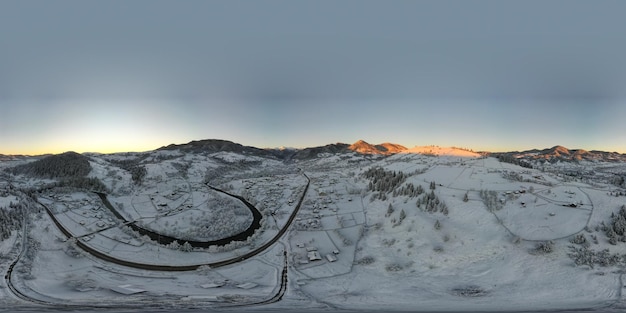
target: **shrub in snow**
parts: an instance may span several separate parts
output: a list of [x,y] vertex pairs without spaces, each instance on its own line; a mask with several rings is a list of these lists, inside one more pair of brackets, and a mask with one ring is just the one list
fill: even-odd
[[180,250],[184,252],[190,252],[194,249],[193,248],[189,243],[190,242],[185,242],[181,247],[180,245]]
[[488,294],[484,289],[478,286],[472,285],[468,286],[458,287],[451,290],[452,294],[463,297],[479,297],[484,296]]
[[578,244],[582,245],[589,246],[589,243],[584,235],[584,234],[581,233],[576,235],[570,240],[571,243]]
[[387,247],[391,247],[392,246],[396,243],[396,239],[395,238],[389,239],[385,239],[387,238],[383,239],[382,240],[382,244]]
[[385,266],[385,270],[389,272],[397,272],[403,270],[403,266],[399,264],[393,263],[395,264],[388,264]]
[[440,221],[438,220],[437,219],[434,225],[434,228],[437,230],[441,229],[442,226],[441,225]]
[[167,249],[168,248],[175,250],[179,250],[181,245],[176,240],[167,245]]
[[547,254],[553,252],[554,248],[554,243],[551,241],[546,241],[544,242],[540,242],[536,244],[535,249],[531,250],[531,254]]
[[592,268],[594,267],[594,263],[595,253],[591,250],[584,246],[583,247],[569,246],[570,251],[568,255],[574,262],[577,266],[586,265],[590,266]]
[[375,260],[373,257],[369,256],[366,256],[356,261],[355,263],[359,265],[367,265],[372,264],[376,261]]

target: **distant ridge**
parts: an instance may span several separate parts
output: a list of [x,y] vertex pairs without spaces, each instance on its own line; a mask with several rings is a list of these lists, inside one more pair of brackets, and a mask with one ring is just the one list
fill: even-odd
[[210,153],[223,151],[262,156],[266,157],[271,156],[279,159],[290,160],[290,159],[299,160],[314,158],[321,154],[327,153],[332,154],[353,152],[366,155],[377,155],[386,156],[401,153],[410,153],[443,156],[476,157],[482,156],[480,154],[469,150],[454,147],[444,148],[437,146],[417,146],[410,149],[402,145],[388,142],[374,145],[363,140],[359,140],[352,144],[338,143],[300,149],[291,148],[287,149],[280,148],[264,149],[243,145],[226,140],[214,139],[208,139],[204,140],[198,140],[183,144],[172,144],[156,149],[159,150],[174,150],[189,151],[197,153],[203,152]]
[[348,147],[348,149],[362,154],[377,154],[388,155],[398,153],[407,150],[407,148],[403,146],[398,144],[388,143],[384,143],[377,145],[372,145],[363,140],[359,140]]
[[202,153],[203,152],[207,153],[222,152],[233,152],[243,154],[250,154],[252,155],[278,157],[280,156],[279,150],[272,150],[256,148],[257,147],[246,146],[230,141],[218,139],[206,139],[204,140],[198,140],[183,144],[172,144],[158,148],[157,150],[178,150],[186,152]]
[[314,147],[297,150],[294,154],[289,157],[300,160],[304,159],[308,159],[317,157],[321,153],[328,153],[332,154],[339,153],[345,153],[349,152],[349,145],[344,143],[337,143],[333,144],[329,144],[324,146]]
[[519,151],[495,153],[490,153],[490,155],[501,159],[522,160],[530,161],[535,160],[542,160],[552,162],[562,161],[563,162],[575,162],[584,160],[591,161],[621,162],[626,161],[626,154],[622,154],[615,152],[607,152],[594,150],[590,151],[582,149],[569,149],[563,146],[558,145],[553,147],[540,150],[536,149],[528,150],[520,152]]
[[[517,160],[563,162],[593,161],[626,162],[626,154],[593,150],[589,151],[584,149],[569,149],[561,145],[557,145],[550,148],[521,151],[499,152],[475,152],[466,148],[450,147],[442,147],[433,145],[408,148],[402,145],[388,142],[374,145],[363,140],[359,140],[352,144],[338,142],[321,146],[302,148],[259,148],[251,146],[247,146],[227,140],[217,139],[203,139],[181,144],[172,144],[155,149],[155,151],[170,150],[179,150],[183,152],[202,153],[229,152],[265,157],[269,157],[280,160],[301,160],[315,158],[320,154],[359,153],[357,154],[387,156],[400,153],[411,154],[420,154],[438,156],[476,157],[485,156],[490,156],[513,162]],[[16,160],[32,157],[23,155],[8,155],[0,154],[0,162]],[[54,154],[46,154],[35,157],[42,158]]]
[[[10,161],[14,160],[23,159],[28,157],[30,156],[24,155],[8,155],[0,154],[0,161]],[[41,157],[44,157],[49,155],[47,154],[45,155],[41,155]]]
[[430,155],[443,156],[471,157],[480,157],[481,154],[470,150],[461,148],[453,147],[426,146],[416,146],[403,152],[404,153],[410,153]]

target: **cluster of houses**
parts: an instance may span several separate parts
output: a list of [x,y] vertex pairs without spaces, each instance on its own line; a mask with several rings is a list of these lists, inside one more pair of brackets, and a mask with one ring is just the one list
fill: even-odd
[[[333,202],[328,198],[325,199],[320,199],[314,204],[310,207],[305,207],[304,210],[308,210],[312,213],[305,218],[299,217],[296,218],[296,227],[300,230],[319,229],[322,227],[321,218],[325,216],[322,210],[327,209],[329,204]],[[337,208],[330,208],[329,210],[333,212],[337,212]]]
[[[305,249],[306,253],[306,259],[301,259],[297,262],[300,264],[308,264],[311,262],[323,260],[321,255],[316,246],[306,246],[302,243],[298,243],[296,246],[301,249]],[[339,250],[335,249],[331,253],[325,254],[324,258],[329,262],[333,262],[337,261],[337,257],[339,254]]]

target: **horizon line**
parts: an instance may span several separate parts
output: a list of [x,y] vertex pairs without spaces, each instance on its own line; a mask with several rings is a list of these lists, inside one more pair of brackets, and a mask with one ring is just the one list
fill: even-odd
[[300,150],[334,144],[345,144],[350,145],[362,141],[369,144],[378,145],[388,143],[401,145],[409,149],[416,147],[427,147],[429,146],[445,148],[454,148],[468,150],[478,153],[484,152],[489,153],[496,153],[519,152],[534,150],[538,150],[549,149],[557,147],[563,147],[569,150],[575,150],[596,151],[612,153],[626,154],[626,152],[607,149],[570,148],[563,145],[555,145],[548,147],[520,148],[507,150],[499,149],[475,149],[468,146],[431,144],[423,145],[408,145],[387,141],[379,143],[373,143],[360,139],[352,143],[338,141],[320,145],[313,145],[301,147],[295,147],[284,145],[270,147],[268,146],[260,146],[244,144],[234,141],[226,139],[209,138],[207,139],[196,139],[181,143],[169,143],[155,148],[144,150],[131,150],[123,151],[114,149],[110,150],[105,149],[100,151],[73,149],[61,149],[56,151],[38,152],[23,152],[19,153],[7,152],[0,152],[0,155],[11,156],[24,156],[29,157],[50,155],[59,154],[67,152],[75,152],[83,154],[93,153],[100,154],[133,153],[141,153],[155,151],[160,148],[172,145],[184,145],[193,142],[212,140],[217,140],[226,141],[246,146],[269,150],[273,149],[288,148]]

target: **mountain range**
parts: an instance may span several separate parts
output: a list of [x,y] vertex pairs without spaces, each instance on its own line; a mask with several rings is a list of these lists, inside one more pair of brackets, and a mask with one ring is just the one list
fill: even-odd
[[554,162],[559,161],[566,162],[593,161],[616,162],[622,162],[626,161],[626,154],[622,154],[615,152],[609,152],[593,150],[589,151],[582,149],[569,149],[562,146],[558,145],[553,147],[540,150],[536,149],[518,152],[520,151],[497,153],[490,153],[491,156],[503,158],[513,158],[518,160],[535,161],[545,161]]
[[549,148],[507,152],[475,152],[467,148],[430,146],[417,146],[409,148],[402,145],[388,142],[377,144],[371,144],[363,140],[359,140],[353,144],[335,143],[321,146],[298,149],[292,148],[288,149],[280,148],[261,148],[246,146],[226,140],[208,139],[204,140],[194,141],[184,144],[173,144],[162,147],[156,150],[171,150],[176,149],[184,151],[205,152],[213,152],[224,151],[282,159],[293,159],[297,160],[314,158],[321,154],[327,153],[331,154],[355,152],[361,154],[385,156],[400,153],[411,153],[444,156],[472,157],[489,156],[514,159],[514,160],[562,162],[576,162],[584,160],[591,161],[626,162],[626,154],[593,150],[589,151],[582,149],[569,149],[559,145]]
[[[227,140],[216,139],[195,140],[184,144],[172,144],[161,147],[155,150],[179,150],[184,152],[201,153],[212,153],[221,151],[274,158],[284,160],[300,160],[314,158],[321,154],[330,154],[355,152],[361,154],[377,156],[386,156],[401,153],[410,153],[440,156],[448,156],[471,157],[488,156],[497,157],[503,160],[515,163],[526,161],[549,162],[575,162],[584,161],[626,162],[626,154],[593,150],[589,151],[582,149],[571,149],[558,145],[550,148],[521,151],[501,152],[475,152],[469,149],[454,147],[442,147],[433,145],[408,148],[402,145],[388,142],[377,144],[371,144],[363,140],[359,140],[353,144],[339,143],[328,144],[323,146],[309,147],[300,149],[292,148],[259,148],[251,146],[247,146]],[[7,161],[27,157],[23,155],[6,155],[0,154],[0,161]]]

